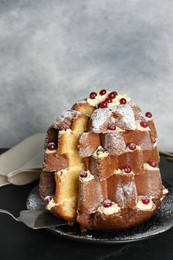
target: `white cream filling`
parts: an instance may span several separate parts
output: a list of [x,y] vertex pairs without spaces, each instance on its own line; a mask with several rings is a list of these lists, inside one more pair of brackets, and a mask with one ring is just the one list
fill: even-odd
[[65,169],[63,169],[55,173],[55,174],[60,175],[67,174],[68,170],[67,168]]
[[167,188],[164,187],[162,193],[162,198],[161,196],[160,201],[162,201],[169,192]]
[[94,153],[93,153],[92,157],[96,159],[100,158],[104,158],[108,156],[110,154],[106,151],[101,151],[101,149],[104,149],[100,146],[98,146],[98,147]]
[[88,98],[87,97],[87,102],[92,106],[96,106],[101,102],[105,100],[108,96],[110,92],[107,91],[104,95],[101,95],[99,94],[100,90],[95,92],[97,93],[97,95],[94,99]]
[[94,177],[90,172],[89,169],[88,171],[85,172],[87,172],[87,176],[85,177],[80,177],[80,174],[79,176],[79,180],[82,182],[87,182],[95,178]]
[[98,212],[102,214],[109,215],[120,212],[121,209],[120,208],[117,203],[112,202],[112,205],[108,207],[104,207],[102,204],[97,210]]
[[150,200],[148,204],[144,204],[142,201],[142,198],[143,200],[144,196],[138,196],[138,201],[136,205],[136,208],[143,211],[147,211],[151,210],[154,204],[152,201],[151,197]]
[[148,164],[149,163],[144,163],[144,170],[152,170],[155,171],[160,169],[157,167],[153,167]]
[[[99,103],[105,100],[112,91],[108,91],[103,95],[101,95],[99,94],[100,90],[95,92],[97,93],[97,95],[94,99],[88,98],[87,97],[87,102],[92,106],[93,106],[97,107]],[[119,92],[113,100],[112,98],[112,102],[107,104],[108,109],[109,108],[117,106],[121,105],[120,104],[120,100],[121,98],[125,98],[127,102],[130,102],[131,101],[130,97],[125,94],[119,94]]]
[[123,98],[125,98],[127,102],[130,102],[131,101],[130,97],[125,94],[118,94],[112,101],[114,102],[108,103],[108,106],[109,108],[121,105],[120,103],[120,99]]
[[157,147],[157,143],[156,141],[153,145],[153,147]]
[[72,130],[70,129],[66,129],[68,130],[61,130],[60,129],[59,134],[69,133],[72,133]]
[[127,173],[123,170],[125,169],[118,169],[114,171],[114,174],[122,174],[123,175],[124,174],[129,175],[130,174],[134,175],[134,172],[132,171],[129,173]]
[[59,204],[55,203],[53,197],[49,202],[46,207],[47,210],[51,210],[51,208]]
[[114,98],[115,103],[114,101],[115,104],[118,100],[118,105],[120,105],[120,99],[125,98],[128,103],[129,101],[130,103],[131,99],[128,95],[124,94],[118,94],[116,97],[116,101]]
[[46,149],[46,154],[49,154],[56,153],[56,149],[52,150]]
[[163,190],[163,195],[164,195],[168,194],[168,190],[169,189],[165,188]]
[[118,100],[116,103],[114,100],[116,100],[116,97],[113,101],[115,102],[108,103],[107,106],[109,108],[111,108],[119,105],[119,104]]
[[153,119],[145,116],[146,121],[149,121],[147,122],[152,121],[153,121]]

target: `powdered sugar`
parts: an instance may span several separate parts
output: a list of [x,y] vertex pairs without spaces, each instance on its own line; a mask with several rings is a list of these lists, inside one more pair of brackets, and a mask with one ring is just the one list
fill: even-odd
[[72,123],[74,119],[76,119],[79,115],[80,117],[81,113],[75,110],[65,110],[67,111],[63,111],[62,114],[58,117],[57,117],[56,121],[55,121],[53,126],[55,129],[62,130],[66,130],[70,128],[71,128]]
[[105,130],[105,125],[108,124],[111,117],[112,112],[111,111],[109,108],[104,108],[106,109],[98,108],[100,109],[96,109],[93,113],[91,117],[92,124],[91,125],[92,131],[97,133],[104,132]]
[[108,128],[108,124],[112,124],[113,123],[117,126],[124,130],[134,130],[136,129],[136,125],[135,120],[134,113],[130,105],[128,104],[124,104],[126,105],[121,105],[114,107],[110,108],[106,108],[102,109],[103,108],[96,109],[93,113],[91,117],[91,130],[94,132],[98,133],[102,133],[106,132]]
[[126,150],[126,144],[123,137],[120,132],[112,131],[114,132],[107,132],[104,137],[104,147],[110,154],[111,155],[119,155],[125,152]]
[[112,117],[114,117],[115,124],[121,128],[125,130],[134,130],[136,129],[136,125],[135,120],[134,113],[130,105],[128,103],[124,105],[120,105],[111,109],[112,113]]
[[145,117],[143,113],[139,107],[132,101],[130,101],[129,104],[131,107],[134,113],[135,120],[141,120],[145,119]]
[[80,115],[81,115],[81,113],[75,110],[65,110],[65,112],[64,110],[58,118],[57,116],[56,123],[58,121],[62,121],[66,118],[69,118],[71,120],[75,118]]
[[116,197],[118,201],[120,207],[121,206],[123,208],[128,206],[129,202],[129,200],[133,200],[137,202],[137,194],[136,187],[134,182],[129,182],[127,183],[123,183],[122,185],[118,185],[117,188],[116,193]]

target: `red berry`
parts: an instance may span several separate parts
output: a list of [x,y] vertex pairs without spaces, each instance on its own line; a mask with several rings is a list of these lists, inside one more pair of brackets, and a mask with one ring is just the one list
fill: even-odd
[[112,124],[109,124],[108,126],[108,130],[116,130],[116,125]]
[[100,103],[99,103],[98,107],[101,108],[107,108],[107,102],[103,101]]
[[112,99],[114,99],[117,95],[118,93],[115,91],[111,92],[110,92],[108,96]]
[[47,145],[47,149],[51,151],[56,149],[56,144],[52,142],[51,142]]
[[90,94],[90,98],[92,99],[96,99],[95,98],[97,95],[97,93],[95,92],[91,92]]
[[124,167],[124,171],[127,173],[130,173],[132,171],[131,167],[127,165],[127,166]]
[[104,207],[108,207],[112,206],[112,201],[108,199],[106,199],[105,201],[104,199],[103,205]]
[[142,199],[142,203],[146,205],[149,204],[150,200],[151,199],[147,196],[144,196]]
[[150,112],[146,112],[145,115],[146,117],[151,118],[152,118],[152,113]]
[[132,143],[127,147],[131,150],[135,150],[136,148],[136,144],[134,143]]
[[46,196],[44,199],[44,202],[46,205],[51,201],[52,197],[53,196],[48,196],[50,195]]
[[99,91],[100,95],[105,95],[107,91],[104,89],[103,88],[100,92]]
[[106,97],[105,102],[110,103],[112,102],[112,99],[111,98],[107,98]]
[[86,178],[88,174],[87,173],[86,171],[81,171],[80,174],[81,179],[82,178]]
[[148,163],[151,167],[155,168],[157,164],[156,163],[156,162],[151,160],[151,161],[148,162]]
[[63,125],[59,127],[59,130],[62,131],[66,131],[67,129],[68,128],[64,125]]
[[127,102],[125,98],[121,98],[120,100],[120,104],[126,104],[126,102]]
[[141,127],[146,128],[148,126],[148,122],[146,121],[141,121],[140,123]]
[[152,142],[155,143],[156,143],[156,138],[155,137],[151,137]]

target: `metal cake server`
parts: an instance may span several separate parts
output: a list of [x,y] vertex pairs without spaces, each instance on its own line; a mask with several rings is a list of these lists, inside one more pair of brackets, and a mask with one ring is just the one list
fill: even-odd
[[8,214],[9,215],[15,220],[23,223],[27,226],[32,229],[36,229],[49,228],[56,226],[67,225],[67,222],[64,220],[54,216],[47,211],[45,210],[25,210],[21,211],[19,217],[17,218],[11,213],[9,211],[2,209],[0,209],[0,213]]

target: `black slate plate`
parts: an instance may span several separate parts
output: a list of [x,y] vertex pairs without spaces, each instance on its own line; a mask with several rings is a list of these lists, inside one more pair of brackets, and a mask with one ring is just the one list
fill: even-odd
[[[124,231],[108,232],[99,232],[91,231],[81,235],[78,225],[74,225],[73,227],[67,226],[61,226],[53,228],[46,229],[52,233],[52,234],[60,236],[66,238],[78,241],[86,242],[103,244],[110,243],[125,243],[132,242],[140,240],[148,239],[160,234],[170,229],[173,225],[173,190],[171,185],[167,182],[163,182],[164,186],[169,190],[169,193],[162,203],[161,207],[157,211],[151,219],[146,222],[135,227]],[[44,209],[44,204],[39,196],[38,190],[38,186],[31,191],[29,195],[26,203],[28,209],[33,210]]]

